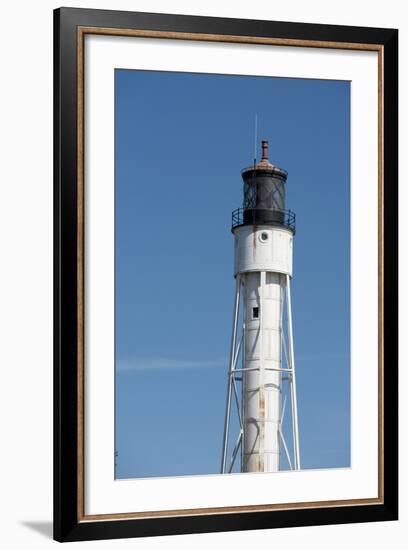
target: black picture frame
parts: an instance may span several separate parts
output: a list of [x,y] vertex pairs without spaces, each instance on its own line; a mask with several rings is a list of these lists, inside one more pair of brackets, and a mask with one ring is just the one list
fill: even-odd
[[[68,8],[61,8],[54,11],[54,521],[54,538],[58,541],[68,541],[273,528],[282,527],[395,520],[398,516],[398,431],[397,408],[398,382],[398,313],[397,257],[398,243],[398,191],[397,187],[398,141],[398,30],[390,29],[265,21]],[[78,323],[77,310],[81,294],[78,284],[78,265],[80,253],[78,235],[78,161],[78,58],[78,31],[79,27],[96,27],[120,30],[129,29],[224,36],[255,37],[328,43],[371,44],[381,47],[383,58],[382,94],[383,98],[382,168],[383,172],[383,274],[382,279],[383,313],[383,357],[387,358],[383,373],[382,431],[383,435],[382,471],[383,491],[381,501],[376,503],[351,505],[312,506],[308,508],[186,515],[182,514],[165,517],[81,520],[79,492],[84,479],[79,478],[78,427],[81,421],[78,410],[78,391],[81,381],[77,370],[81,328]]]

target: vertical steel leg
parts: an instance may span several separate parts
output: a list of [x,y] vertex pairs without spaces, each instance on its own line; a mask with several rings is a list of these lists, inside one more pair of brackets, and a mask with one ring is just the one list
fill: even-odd
[[226,473],[226,467],[229,431],[229,427],[231,410],[232,388],[232,379],[235,359],[238,317],[240,296],[240,287],[241,283],[239,274],[236,275],[236,285],[232,332],[231,343],[230,357],[228,375],[227,397],[226,402],[226,407],[224,425],[223,443],[221,473]]
[[[245,373],[242,369],[241,393],[242,421],[242,428],[241,451],[241,472],[245,471],[245,420],[244,413],[245,415],[244,406],[245,379]],[[245,367],[245,346],[246,332],[245,334],[246,328],[246,322],[245,317],[243,321],[242,344],[242,350],[241,354],[242,358],[242,363],[241,368],[244,369]]]
[[259,431],[259,471],[265,472],[265,415],[266,417],[265,408],[265,393],[264,364],[263,349],[264,351],[263,342],[264,320],[264,290],[266,282],[266,271],[260,271],[259,304],[259,423],[258,427]]
[[294,469],[299,471],[300,467],[299,438],[298,431],[297,393],[296,390],[295,362],[294,357],[293,332],[292,321],[291,302],[290,279],[289,274],[286,277],[286,290],[287,298],[286,302],[287,306],[288,335],[289,343],[289,350],[290,368],[291,372],[290,377],[290,387],[291,395],[292,417],[293,445],[294,457]]

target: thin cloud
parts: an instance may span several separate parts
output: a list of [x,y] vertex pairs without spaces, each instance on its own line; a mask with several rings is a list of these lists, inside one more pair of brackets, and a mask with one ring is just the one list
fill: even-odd
[[301,362],[305,361],[314,361],[325,360],[340,359],[344,360],[344,359],[348,358],[347,354],[342,352],[323,352],[321,353],[307,353],[303,354],[295,355],[295,361]]
[[119,360],[116,365],[117,372],[128,372],[137,370],[182,369],[215,368],[222,368],[227,366],[227,362],[219,360],[193,360],[162,358],[132,358],[134,359],[123,360]]

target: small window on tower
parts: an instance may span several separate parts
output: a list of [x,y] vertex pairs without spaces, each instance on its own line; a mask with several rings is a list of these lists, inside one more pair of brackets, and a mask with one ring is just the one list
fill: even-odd
[[252,318],[255,319],[259,319],[259,307],[253,307],[252,310]]

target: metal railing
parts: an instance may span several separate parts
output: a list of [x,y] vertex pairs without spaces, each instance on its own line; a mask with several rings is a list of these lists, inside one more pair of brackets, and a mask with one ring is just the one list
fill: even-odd
[[[236,209],[232,213],[232,229],[241,225],[264,225],[281,226],[291,229],[295,234],[296,226],[296,216],[294,212],[290,210],[284,210],[272,209],[269,211],[253,209],[245,209],[241,207]],[[265,217],[265,212],[267,212],[267,216]]]

